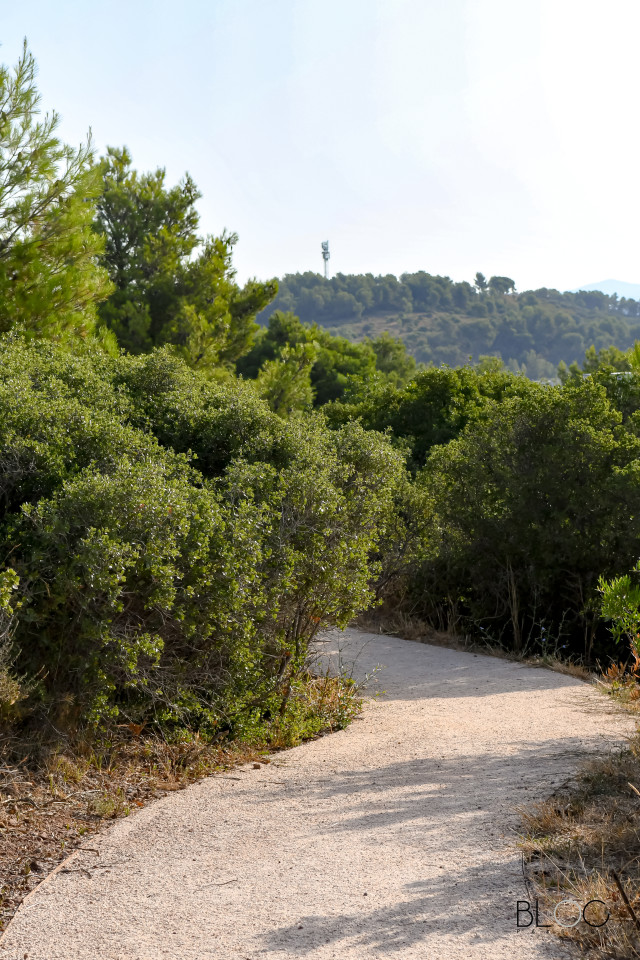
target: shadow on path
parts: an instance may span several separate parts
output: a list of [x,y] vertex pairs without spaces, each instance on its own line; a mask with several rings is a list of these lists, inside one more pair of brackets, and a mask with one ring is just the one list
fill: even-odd
[[[505,839],[500,830],[512,833],[517,822],[517,805],[528,802],[529,791],[538,793],[540,763],[549,781],[550,760],[559,782],[571,775],[578,757],[584,758],[584,746],[578,738],[568,738],[559,752],[528,742],[510,756],[465,753],[456,758],[403,760],[375,770],[365,769],[338,773],[329,784],[310,784],[297,801],[313,815],[329,801],[341,796],[339,822],[313,830],[308,841],[353,833],[373,849],[397,840],[397,850],[422,851],[425,863],[424,878],[398,887],[390,877],[391,895],[380,909],[375,904],[376,891],[354,888],[343,912],[321,915],[310,913],[259,938],[259,949],[302,956],[329,944],[346,949],[355,945],[385,955],[423,943],[426,958],[435,958],[430,941],[442,948],[442,940],[465,938],[477,946],[513,940],[514,958],[523,937],[536,935],[546,941],[547,931],[516,928],[516,900],[528,899],[517,847],[505,853]],[[350,840],[344,844],[344,857],[352,847]],[[460,832],[450,829],[455,817]],[[473,819],[475,830],[467,829]],[[394,789],[401,782],[402,793]],[[345,865],[338,860],[340,873]]]

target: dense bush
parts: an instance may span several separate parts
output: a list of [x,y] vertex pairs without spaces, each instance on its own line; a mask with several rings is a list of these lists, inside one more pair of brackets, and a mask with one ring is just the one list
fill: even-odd
[[14,593],[18,586],[18,579],[14,571],[10,568],[0,573],[0,720],[9,717],[16,702],[24,696],[24,692],[18,680],[12,670],[15,654],[12,645],[15,620],[15,600]]
[[428,495],[433,513],[420,567],[411,584],[416,607],[435,620],[455,616],[476,631],[480,628],[518,650],[529,640],[539,643],[546,635],[561,639],[566,648],[591,656],[594,643],[607,642],[605,630],[598,635],[598,576],[610,577],[630,569],[637,557],[640,534],[640,438],[622,425],[622,416],[607,399],[604,387],[589,378],[571,382],[563,388],[541,388],[491,404],[466,426],[458,438],[433,450],[418,480]]
[[329,405],[325,412],[330,423],[337,425],[357,419],[369,430],[388,431],[397,444],[408,451],[410,464],[415,468],[422,466],[432,447],[453,440],[470,421],[476,417],[489,401],[527,393],[538,388],[525,378],[499,369],[480,372],[469,367],[455,369],[443,368],[425,370],[414,377],[404,388],[382,383],[366,384],[349,399]]
[[121,714],[130,719],[196,724],[209,730],[250,724],[285,707],[291,682],[303,667],[308,645],[321,626],[346,622],[371,599],[372,550],[391,519],[394,492],[402,476],[402,461],[386,441],[354,424],[330,432],[319,417],[289,423],[274,415],[247,385],[213,383],[164,351],[138,357],[75,356],[41,342],[26,344],[16,337],[2,342],[0,377],[0,480],[3,549],[19,579],[20,606],[15,619],[16,669],[38,679],[32,698],[72,719],[88,715],[96,720]]
[[277,311],[270,315],[268,329],[263,329],[250,350],[236,362],[236,369],[243,377],[256,378],[265,366],[281,357],[284,351],[305,346],[314,348],[314,354],[308,377],[308,383],[315,405],[319,406],[341,398],[355,381],[362,380],[369,382],[376,379],[397,384],[405,383],[415,371],[416,364],[401,341],[386,334],[372,340],[367,339],[361,343],[354,343],[343,337],[334,335],[317,325],[304,324],[294,314]]

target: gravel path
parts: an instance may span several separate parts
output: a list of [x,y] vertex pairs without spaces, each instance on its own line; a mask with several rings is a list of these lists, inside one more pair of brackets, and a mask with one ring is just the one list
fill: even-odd
[[391,957],[400,960],[522,960],[566,957],[566,950],[544,930],[516,930],[515,901],[526,897],[515,838],[518,827],[517,805],[544,797],[570,776],[587,752],[604,749],[630,729],[630,721],[613,711],[595,690],[569,677],[497,659],[350,630],[328,638],[334,658],[340,643],[346,660],[356,657],[356,675],[383,666],[367,683],[373,697],[349,729],[277,755],[259,770],[248,766],[209,779],[150,805],[90,842],[100,852],[78,851],[26,899],[0,943],[0,960],[158,960],[243,960],[269,956],[275,960]]

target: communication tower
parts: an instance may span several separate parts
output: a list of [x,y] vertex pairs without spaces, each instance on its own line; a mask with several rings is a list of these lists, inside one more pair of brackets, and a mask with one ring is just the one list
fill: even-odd
[[328,276],[328,262],[330,258],[329,245],[329,241],[325,241],[321,243],[322,251],[322,255],[324,263],[324,274],[326,280]]

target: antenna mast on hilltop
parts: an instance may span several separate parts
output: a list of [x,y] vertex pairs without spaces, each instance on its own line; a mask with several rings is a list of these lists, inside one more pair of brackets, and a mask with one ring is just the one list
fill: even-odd
[[321,243],[322,251],[322,255],[324,263],[324,276],[326,280],[328,277],[328,262],[330,258],[329,245],[329,241],[325,241]]

